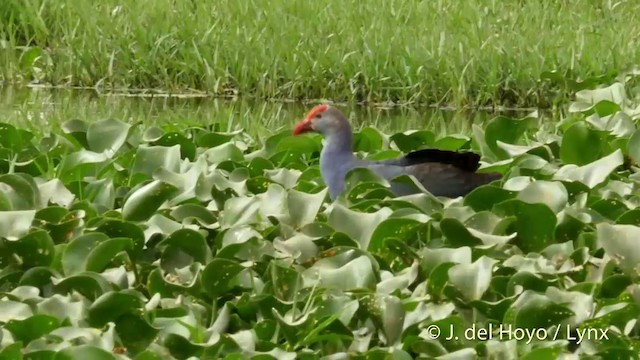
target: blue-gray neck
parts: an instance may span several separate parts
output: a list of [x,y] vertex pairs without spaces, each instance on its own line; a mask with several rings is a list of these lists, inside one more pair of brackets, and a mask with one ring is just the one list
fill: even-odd
[[330,134],[325,134],[325,143],[320,155],[320,167],[323,179],[328,188],[331,199],[335,200],[344,188],[345,177],[348,171],[355,167],[357,163],[357,159],[353,153],[352,146],[353,144],[352,133],[350,129],[342,129],[345,130]]

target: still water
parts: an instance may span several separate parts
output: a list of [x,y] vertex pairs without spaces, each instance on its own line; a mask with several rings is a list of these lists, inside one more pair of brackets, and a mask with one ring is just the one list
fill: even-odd
[[[314,104],[268,101],[215,99],[211,98],[192,98],[159,96],[151,97],[138,97],[115,95],[103,95],[91,90],[83,90],[0,87],[0,121],[8,122],[25,129],[38,132],[56,132],[62,122],[72,119],[81,119],[89,122],[110,117],[125,121],[135,122],[142,121],[146,124],[174,127],[178,129],[191,125],[220,124],[226,130],[244,129],[250,134],[256,136],[264,136],[276,131],[292,127]],[[429,129],[440,135],[455,133],[469,134],[473,123],[481,123],[496,115],[485,112],[465,112],[447,111],[430,108],[394,108],[390,109],[367,107],[356,105],[340,105],[339,107],[349,116],[355,128],[363,126],[374,126],[386,133],[417,129]]]

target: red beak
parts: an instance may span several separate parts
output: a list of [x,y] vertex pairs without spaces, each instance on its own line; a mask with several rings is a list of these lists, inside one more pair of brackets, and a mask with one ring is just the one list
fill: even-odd
[[312,123],[309,119],[305,119],[301,121],[294,127],[293,131],[293,135],[299,135],[307,132],[314,131],[313,126],[312,128]]

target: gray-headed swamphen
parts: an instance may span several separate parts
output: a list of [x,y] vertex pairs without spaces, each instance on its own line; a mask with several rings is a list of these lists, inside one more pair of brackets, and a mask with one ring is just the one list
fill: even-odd
[[[328,188],[331,199],[335,200],[344,189],[345,177],[350,170],[355,168],[366,167],[389,181],[401,175],[412,175],[433,195],[453,198],[465,195],[477,187],[501,178],[501,173],[478,173],[480,155],[470,152],[461,152],[433,149],[424,149],[411,152],[399,158],[377,161],[370,161],[358,159],[353,152],[353,133],[350,125],[345,115],[337,108],[327,105],[316,105],[305,118],[296,125],[293,131],[293,135],[299,135],[308,132],[318,132],[324,136],[325,142],[320,155],[320,168],[323,179]],[[416,192],[415,188],[395,182],[391,182],[391,189],[397,196],[408,195]]]

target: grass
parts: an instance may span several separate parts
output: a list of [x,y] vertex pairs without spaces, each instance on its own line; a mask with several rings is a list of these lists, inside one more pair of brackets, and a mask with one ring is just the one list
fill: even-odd
[[[290,128],[309,110],[309,106],[296,103],[273,102],[242,100],[232,101],[220,99],[185,99],[154,97],[145,98],[141,97],[101,96],[91,91],[65,90],[0,88],[0,120],[40,134],[58,130],[65,121],[72,119],[81,119],[89,123],[108,118],[122,119],[130,123],[144,122],[146,126],[170,126],[179,131],[189,126],[214,124],[222,130],[232,131],[243,127],[251,137],[266,137],[285,128]],[[415,109],[410,107],[386,109],[358,106],[340,106],[348,114],[356,130],[365,126],[372,126],[384,131],[393,132],[414,129],[429,129],[440,135],[449,133],[470,134],[471,124],[483,122],[491,114],[483,112],[444,111],[437,109]]]
[[[381,0],[361,1],[305,1],[261,0],[241,1],[107,0],[99,2],[80,2],[69,0],[4,0],[0,15],[0,79],[13,83],[36,82],[63,85],[115,88],[157,89],[174,92],[200,91],[218,95],[239,94],[261,98],[313,99],[326,98],[342,101],[353,101],[446,104],[461,106],[496,104],[511,106],[551,106],[565,100],[577,81],[603,75],[607,79],[640,63],[640,48],[636,34],[640,33],[640,24],[636,18],[640,5],[637,1],[506,1],[488,0],[450,1]],[[539,80],[554,70],[559,75],[551,80]]]

